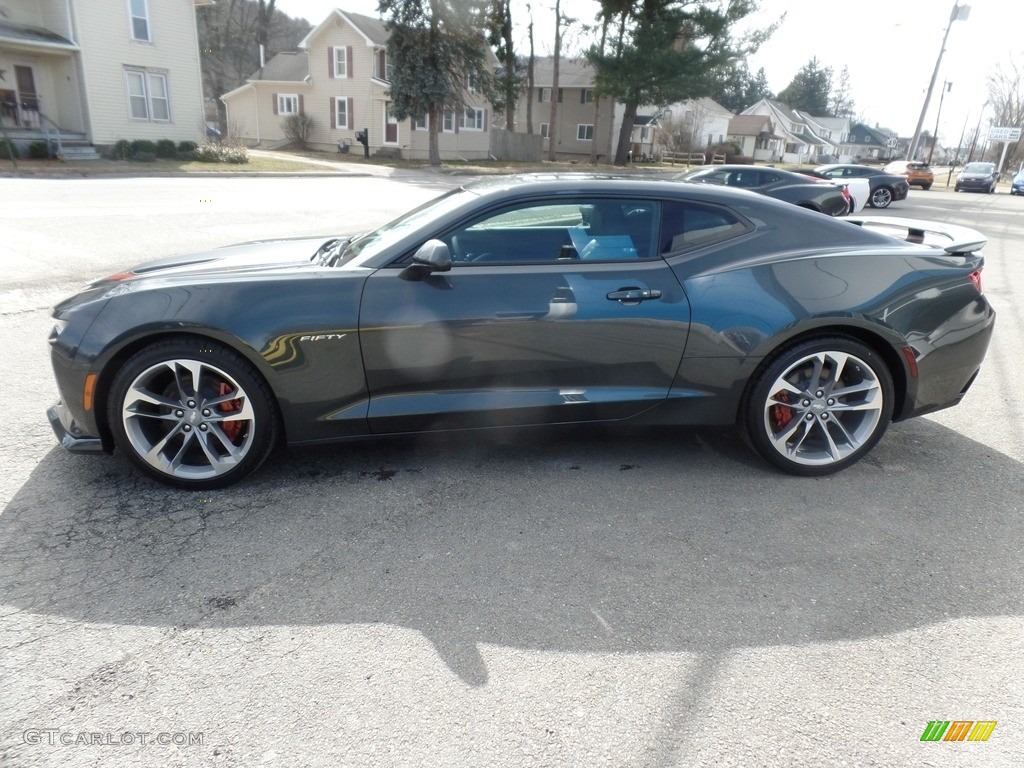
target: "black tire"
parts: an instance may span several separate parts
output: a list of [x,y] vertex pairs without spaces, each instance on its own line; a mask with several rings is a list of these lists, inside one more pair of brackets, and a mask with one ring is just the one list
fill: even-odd
[[871,192],[871,196],[868,204],[873,208],[883,209],[889,207],[893,199],[893,193],[890,188],[882,186],[877,188]]
[[922,184],[921,187],[922,190],[926,191],[930,189],[932,185],[930,184]]
[[[804,341],[775,353],[751,381],[741,411],[743,427],[754,450],[768,462],[789,473],[802,476],[821,476],[840,471],[861,459],[882,437],[892,419],[894,392],[890,371],[878,354],[862,343],[842,337],[827,337]],[[833,398],[832,392],[837,389],[842,391]]]
[[191,337],[175,337],[154,343],[132,356],[115,375],[108,398],[107,414],[115,445],[145,474],[165,484],[189,490],[203,490],[227,486],[245,477],[263,463],[278,441],[279,419],[273,393],[250,362],[233,350],[213,341]]

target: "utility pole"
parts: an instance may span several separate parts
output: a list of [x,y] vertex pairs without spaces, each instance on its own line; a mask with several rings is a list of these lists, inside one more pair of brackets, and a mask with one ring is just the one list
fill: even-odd
[[948,36],[954,22],[958,20],[965,20],[969,17],[970,6],[954,3],[949,19],[935,64],[924,102],[915,130],[908,153],[908,160],[914,160],[923,124],[937,77]]

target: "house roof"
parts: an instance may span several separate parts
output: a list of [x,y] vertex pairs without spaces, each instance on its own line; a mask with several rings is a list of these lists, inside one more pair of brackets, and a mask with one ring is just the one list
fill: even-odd
[[[577,59],[561,58],[559,62],[559,88],[594,88],[596,71],[589,62]],[[534,63],[534,87],[551,87],[553,83],[553,57],[537,57]]]
[[45,28],[11,22],[0,18],[0,42],[11,44],[26,44],[36,46],[40,45],[71,50],[78,50],[78,46],[70,40]]
[[756,136],[765,131],[771,133],[773,129],[771,119],[765,115],[736,115],[730,119],[728,126],[728,132],[730,135],[743,136]]
[[267,81],[304,83],[309,76],[308,55],[304,50],[296,52],[285,52],[279,53],[246,80],[250,81]]
[[316,37],[324,28],[340,19],[349,25],[362,36],[368,46],[384,46],[389,38],[386,23],[381,19],[344,11],[335,8],[321,22],[312,28],[299,44],[299,48],[304,49],[308,48],[312,39]]

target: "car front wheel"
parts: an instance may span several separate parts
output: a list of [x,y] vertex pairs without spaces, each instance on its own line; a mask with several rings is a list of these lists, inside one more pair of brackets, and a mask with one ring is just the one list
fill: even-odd
[[770,463],[789,473],[804,476],[821,476],[842,470],[862,458],[881,438],[891,421],[894,396],[891,376],[886,366],[876,353],[864,344],[845,338],[837,337],[806,341],[779,352],[761,371],[750,387],[743,408],[743,421],[747,436],[756,452]]
[[887,208],[892,201],[893,196],[891,190],[886,187],[880,187],[872,192],[870,203],[872,208]]
[[131,357],[114,378],[108,400],[108,417],[116,447],[147,475],[169,485],[187,489],[198,490],[227,486],[250,473],[266,459],[277,441],[278,421],[274,400],[265,382],[246,359],[228,348],[205,339],[179,338],[155,343]]

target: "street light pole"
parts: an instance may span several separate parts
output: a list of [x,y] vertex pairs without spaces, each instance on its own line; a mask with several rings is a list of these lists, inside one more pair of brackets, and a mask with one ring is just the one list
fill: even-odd
[[935,64],[924,102],[909,149],[908,160],[913,160],[916,152],[923,124],[937,77],[948,36],[954,21],[967,19],[970,11],[970,6],[959,4],[955,2],[950,15],[949,23],[944,33],[943,40]]
[[950,91],[953,83],[949,81],[944,81],[942,90],[940,93],[940,102],[936,117],[935,130],[933,134],[927,164],[931,165],[939,128],[939,122],[945,93]]

